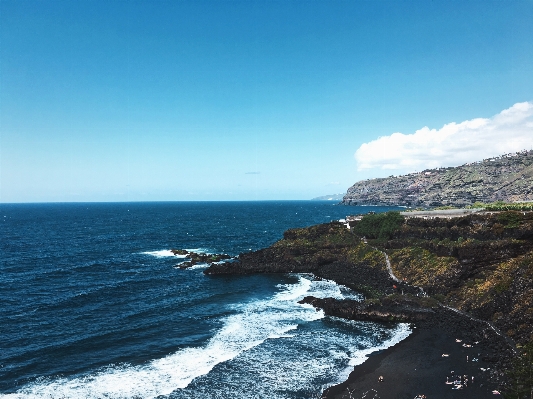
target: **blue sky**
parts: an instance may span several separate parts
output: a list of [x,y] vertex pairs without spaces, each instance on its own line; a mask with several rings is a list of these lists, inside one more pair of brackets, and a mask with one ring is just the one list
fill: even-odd
[[[397,132],[412,136],[426,126],[442,136],[444,125],[484,118],[489,121],[518,103],[526,103],[522,120],[499,128],[503,132],[520,125],[512,143],[505,133],[501,135],[502,146],[488,146],[479,130],[465,149],[464,158],[434,152],[433,163],[449,167],[467,157],[493,156],[494,151],[521,149],[532,131],[533,71],[533,1],[198,1],[35,1],[1,0],[0,11],[0,202],[82,201],[219,200],[305,199],[344,191],[358,180],[410,171],[408,166],[391,171],[377,140]],[[400,146],[394,157],[418,156]],[[360,148],[373,149],[362,163]],[[424,168],[424,162],[410,164],[410,168]]]

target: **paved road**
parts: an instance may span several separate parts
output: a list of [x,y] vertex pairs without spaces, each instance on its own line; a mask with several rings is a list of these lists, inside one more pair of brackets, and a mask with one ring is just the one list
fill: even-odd
[[470,214],[476,213],[485,210],[481,208],[475,209],[460,209],[438,210],[420,211],[400,212],[401,215],[405,217],[411,217],[432,218],[436,217],[443,218],[450,218],[464,216]]

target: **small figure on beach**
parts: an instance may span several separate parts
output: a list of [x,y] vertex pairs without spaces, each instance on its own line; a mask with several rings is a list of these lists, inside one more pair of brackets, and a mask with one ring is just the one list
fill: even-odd
[[378,382],[383,382],[384,379],[383,376],[379,376],[378,378]]

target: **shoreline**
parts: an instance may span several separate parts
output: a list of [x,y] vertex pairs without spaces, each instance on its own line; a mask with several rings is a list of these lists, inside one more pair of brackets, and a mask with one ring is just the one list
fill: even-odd
[[[412,333],[403,340],[386,349],[374,352],[361,364],[356,366],[345,381],[327,388],[322,394],[322,399],[368,399],[387,398],[412,399],[419,395],[425,395],[427,399],[437,398],[448,399],[464,398],[481,399],[490,397],[499,398],[503,396],[493,393],[500,385],[497,363],[500,359],[495,358],[494,353],[503,344],[497,336],[489,333],[482,336],[478,335],[479,329],[471,321],[464,317],[457,318],[447,312],[439,311],[431,319],[421,322],[411,323]],[[468,375],[468,383],[459,389],[454,389],[454,376],[460,375],[464,382],[464,375]],[[383,382],[378,380],[383,376]]]
[[[399,220],[396,216],[370,217],[364,225],[337,222],[287,230],[282,239],[267,248],[239,255],[235,262],[211,266],[203,272],[209,275],[240,275],[262,273],[312,273],[317,277],[334,281],[364,295],[368,299],[361,305],[349,300],[321,299],[310,296],[302,300],[324,310],[327,315],[362,321],[409,322],[416,327],[416,333],[381,353],[375,354],[354,369],[345,382],[330,387],[323,392],[322,398],[376,399],[381,398],[454,398],[458,396],[475,399],[497,397],[498,391],[509,383],[504,374],[516,352],[516,346],[528,343],[531,330],[531,316],[527,311],[531,305],[531,280],[527,278],[531,270],[533,226],[530,214],[514,212],[496,214],[479,214],[447,219],[413,218]],[[389,250],[396,256],[394,260],[401,280],[393,274],[383,253]],[[386,232],[393,228],[386,238],[376,237],[376,229]],[[425,288],[421,299],[419,286]],[[366,234],[374,240],[369,245]],[[465,374],[471,379],[465,384]],[[378,383],[378,376],[386,379]]]

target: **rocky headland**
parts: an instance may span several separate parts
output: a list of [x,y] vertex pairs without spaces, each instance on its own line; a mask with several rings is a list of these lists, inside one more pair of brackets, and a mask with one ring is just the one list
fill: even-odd
[[[461,367],[477,379],[476,389],[470,389],[465,397],[483,398],[495,389],[513,389],[513,361],[527,359],[518,355],[522,349],[533,347],[533,212],[510,212],[476,213],[460,217],[427,219],[415,217],[406,218],[395,212],[365,216],[348,224],[337,222],[286,231],[283,238],[270,247],[254,252],[242,254],[232,262],[213,264],[204,272],[209,275],[264,273],[312,273],[319,278],[331,279],[364,294],[364,301],[325,299],[307,297],[303,301],[323,310],[328,315],[355,320],[386,322],[410,322],[416,330],[412,337],[357,367],[345,383],[327,390],[324,398],[356,398],[378,388],[389,397],[409,397],[416,387],[444,398],[457,392],[436,390],[444,380],[444,369]],[[378,384],[376,373],[392,373],[408,366],[426,370],[409,375],[403,391],[395,385],[384,391],[387,384]],[[439,352],[443,352],[440,360],[416,367]],[[430,363],[434,374],[439,376],[439,385],[428,377]],[[475,356],[477,364],[465,363],[470,357]],[[456,339],[469,345],[451,344]],[[433,347],[437,341],[442,347]]]
[[525,201],[533,201],[533,151],[523,151],[518,153],[504,155],[456,167],[429,169],[419,172],[406,175],[372,179],[361,181],[356,183],[348,189],[341,202],[346,205],[394,205],[418,207],[459,206],[471,205],[476,202],[488,203],[498,201],[510,202]]

